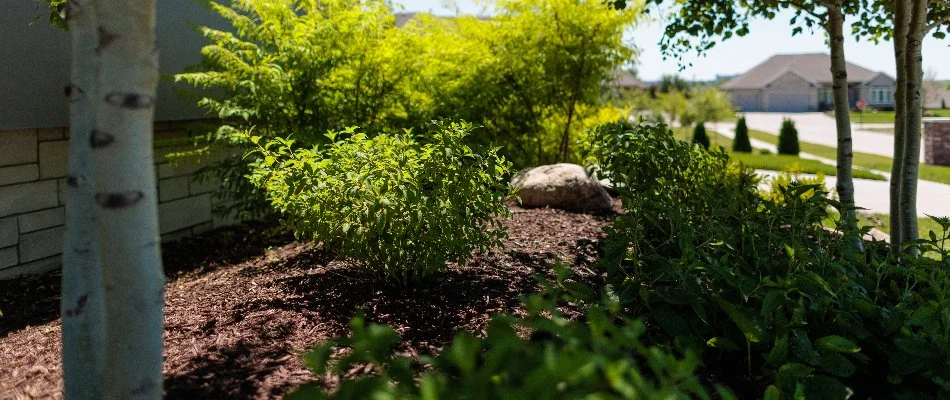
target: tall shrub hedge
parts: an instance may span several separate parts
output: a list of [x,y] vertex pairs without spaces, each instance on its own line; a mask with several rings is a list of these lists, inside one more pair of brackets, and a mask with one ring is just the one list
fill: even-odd
[[752,149],[745,117],[740,117],[735,128],[735,132],[732,151],[737,152],[752,153]]

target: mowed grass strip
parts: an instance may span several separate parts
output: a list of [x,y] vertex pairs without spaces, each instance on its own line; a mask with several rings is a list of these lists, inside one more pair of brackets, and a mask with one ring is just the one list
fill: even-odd
[[[820,173],[826,176],[836,176],[837,171],[835,166],[830,165],[814,160],[806,159],[791,155],[762,154],[748,153],[731,153],[730,157],[734,160],[743,164],[751,168],[758,169],[780,171],[791,171],[809,174],[816,174]],[[868,171],[855,169],[853,172],[854,178],[858,179],[879,180],[887,180],[882,175]]]
[[[837,172],[836,167],[814,160],[804,159],[797,156],[770,154],[762,154],[756,151],[752,153],[738,153],[732,152],[732,140],[718,132],[708,131],[712,147],[721,146],[729,154],[731,159],[741,163],[750,168],[756,169],[780,171],[792,171],[809,174],[816,174],[820,173],[826,176],[836,176]],[[886,180],[884,176],[873,172],[855,169],[853,172],[855,179]],[[678,137],[682,137],[684,131],[677,131]]]
[[[853,161],[854,166],[886,172],[890,172],[892,165],[892,158],[879,155],[856,152],[855,151]],[[919,169],[919,179],[946,184],[950,184],[950,167],[920,164]],[[801,152],[835,160],[837,156],[836,148],[828,146],[801,141],[800,146]],[[750,138],[772,143],[777,142],[777,136],[773,134],[762,131],[754,130],[749,130],[749,134]],[[856,177],[859,170],[855,170]]]

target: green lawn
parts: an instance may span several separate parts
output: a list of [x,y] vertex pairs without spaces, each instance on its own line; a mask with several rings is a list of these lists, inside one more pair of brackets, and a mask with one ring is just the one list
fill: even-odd
[[[894,123],[894,111],[878,111],[861,113],[852,111],[850,115],[852,124],[862,123]],[[950,109],[933,109],[925,111],[925,115],[930,115],[938,117],[950,117]],[[834,111],[829,111],[825,114],[834,117]]]
[[[893,160],[889,157],[872,154],[855,152],[853,162],[855,166],[886,172],[890,172]],[[919,169],[919,179],[942,183],[945,184],[950,184],[950,167],[920,164]],[[826,146],[802,141],[799,146],[802,152],[830,159],[836,159],[837,156],[835,147]],[[749,130],[749,137],[771,143],[777,142],[777,136],[766,132],[754,130]],[[855,172],[857,178],[857,169]]]
[[[754,169],[781,171],[795,170],[802,173],[815,174],[821,173],[827,176],[836,176],[836,168],[818,161],[800,158],[796,156],[783,155],[752,153],[735,153],[731,152],[732,144],[732,139],[712,131],[707,131],[710,135],[711,146],[721,146],[729,153],[732,159]],[[877,180],[885,180],[885,176],[862,170],[854,170],[854,178]],[[682,127],[675,131],[678,137],[685,137],[685,132]]]

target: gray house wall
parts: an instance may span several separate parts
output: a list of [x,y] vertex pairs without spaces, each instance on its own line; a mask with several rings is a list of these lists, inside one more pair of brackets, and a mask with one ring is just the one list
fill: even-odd
[[[0,279],[53,269],[59,267],[63,235],[68,133],[68,111],[63,88],[68,82],[70,59],[69,34],[48,25],[46,8],[38,1],[24,0],[5,2],[0,13]],[[198,182],[191,178],[200,165],[185,161],[174,163],[165,159],[165,154],[184,149],[167,144],[188,135],[185,128],[190,121],[204,117],[195,105],[196,99],[179,96],[170,79],[163,79],[158,90],[155,132],[155,169],[159,208],[160,230],[163,240],[171,240],[205,231],[234,221],[211,216],[213,201],[210,193],[217,185]],[[225,22],[191,0],[164,0],[157,3],[157,25],[161,72],[166,75],[181,72],[187,67],[200,61],[200,50],[205,41],[189,23],[225,28]]]
[[795,73],[789,71],[772,81],[764,91],[765,103],[765,111],[816,111],[818,107],[818,87]]
[[[21,0],[4,2],[0,16],[0,129],[64,127],[68,124],[67,104],[62,91],[69,78],[70,56],[69,34],[51,26],[47,21],[47,11],[39,1]],[[157,45],[160,51],[160,69],[163,75],[178,73],[200,61],[200,50],[205,41],[190,24],[196,24],[224,28],[228,26],[226,22],[192,0],[161,0],[157,7]],[[201,117],[202,113],[195,106],[195,101],[177,95],[169,79],[163,79],[159,86],[155,117],[157,121],[185,120]]]

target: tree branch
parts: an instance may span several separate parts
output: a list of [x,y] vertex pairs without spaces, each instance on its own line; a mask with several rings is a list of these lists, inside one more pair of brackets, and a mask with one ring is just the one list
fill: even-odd
[[926,26],[924,32],[925,34],[938,27],[946,23],[950,23],[950,13],[943,18],[936,21]]

